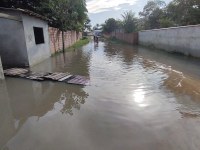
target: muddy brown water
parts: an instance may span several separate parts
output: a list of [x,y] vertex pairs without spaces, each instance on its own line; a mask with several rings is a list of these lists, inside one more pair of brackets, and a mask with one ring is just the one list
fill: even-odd
[[30,69],[37,71],[59,71],[82,75],[90,77],[91,82],[91,86],[79,86],[53,82],[39,82],[21,79],[12,78],[8,78],[4,81],[0,81],[0,149],[5,150],[123,150],[200,150],[200,60],[186,57],[181,55],[171,54],[157,50],[149,49],[141,47],[135,47],[102,41],[97,45],[92,42],[80,49],[55,56]]

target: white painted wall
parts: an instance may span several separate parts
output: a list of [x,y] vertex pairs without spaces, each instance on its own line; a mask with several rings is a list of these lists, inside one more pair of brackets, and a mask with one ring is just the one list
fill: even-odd
[[[48,26],[47,22],[37,18],[28,16],[22,14],[22,18],[23,22],[25,36],[27,49],[29,62],[29,65],[32,66],[41,62],[51,56],[49,44],[49,37],[48,30]],[[43,28],[44,37],[45,43],[36,45],[35,43],[35,39],[33,27],[39,27]]]
[[3,66],[2,68],[1,56],[0,59],[0,80],[3,79],[4,79]]
[[182,53],[186,55],[190,55],[196,57],[200,57],[200,25],[196,25],[192,26],[176,27],[172,28],[160,29],[141,31],[139,33],[139,44],[141,45],[148,46],[164,50],[171,52],[175,52]]

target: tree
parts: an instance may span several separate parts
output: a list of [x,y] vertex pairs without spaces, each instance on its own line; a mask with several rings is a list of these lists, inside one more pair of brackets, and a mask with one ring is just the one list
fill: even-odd
[[84,31],[87,31],[85,30],[90,31],[91,31],[91,22],[90,24],[91,21],[88,17],[87,18],[84,24]]
[[41,7],[39,7],[39,9],[44,15],[52,20],[50,23],[53,26],[59,28],[62,32],[62,36],[63,42],[62,40],[63,46],[63,52],[65,47],[64,42],[64,31],[69,30],[74,30],[79,31],[83,30],[84,26],[84,23],[87,18],[87,12],[85,0],[49,0],[41,3]]
[[103,26],[103,32],[108,33],[110,33],[114,31],[118,28],[118,23],[114,18],[110,18],[106,20],[104,25]]
[[123,15],[122,13],[123,21],[123,26],[124,30],[126,33],[130,33],[136,31],[136,21],[135,14],[131,11],[127,11],[126,13],[125,11]]
[[159,21],[162,17],[163,19],[164,13],[163,9],[166,5],[165,2],[161,0],[154,0],[152,1],[148,1],[146,5],[144,6],[143,11],[139,13],[140,17],[144,19],[143,20],[144,25],[143,25],[145,29],[149,29],[160,28],[160,23]]
[[93,30],[98,30],[102,29],[102,26],[101,25],[97,23],[93,28]]
[[170,19],[176,23],[178,25],[184,25],[199,24],[200,22],[200,0],[173,0],[167,7],[167,13]]
[[32,11],[36,11],[37,7],[41,4],[39,3],[43,1],[41,0],[2,0],[0,1],[0,5],[1,7],[12,8],[16,8],[27,9]]

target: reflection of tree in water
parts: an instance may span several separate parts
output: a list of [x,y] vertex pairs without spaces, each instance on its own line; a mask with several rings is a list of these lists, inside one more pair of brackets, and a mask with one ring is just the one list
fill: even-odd
[[84,104],[85,102],[85,100],[88,96],[88,94],[80,88],[79,90],[78,87],[76,91],[75,91],[71,89],[66,90],[66,92],[62,94],[61,95],[60,100],[59,98],[59,103],[64,106],[63,107],[61,110],[61,112],[66,114],[73,115],[73,108],[78,109],[76,110],[80,110],[81,104]]
[[80,49],[79,49],[68,52],[59,54],[52,58],[53,66],[53,71],[64,72],[68,72],[72,74],[77,74],[87,76],[89,76],[89,65],[91,57],[91,52]]
[[105,52],[107,57],[112,59],[116,57],[116,56],[121,59],[124,64],[128,66],[132,65],[134,61],[134,57],[135,57],[137,52],[134,48],[133,46],[122,44],[115,44],[107,43],[107,45],[105,47]]

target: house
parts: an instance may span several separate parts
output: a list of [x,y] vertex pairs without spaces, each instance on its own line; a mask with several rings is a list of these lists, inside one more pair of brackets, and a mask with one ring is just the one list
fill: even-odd
[[3,68],[4,67],[21,67],[32,66],[38,63],[39,63],[47,58],[51,56],[49,45],[48,23],[48,19],[43,16],[40,15],[30,11],[21,9],[5,8],[0,7],[0,54],[2,61]]
[[99,38],[102,34],[102,30],[98,29],[93,31],[93,35],[99,36]]

